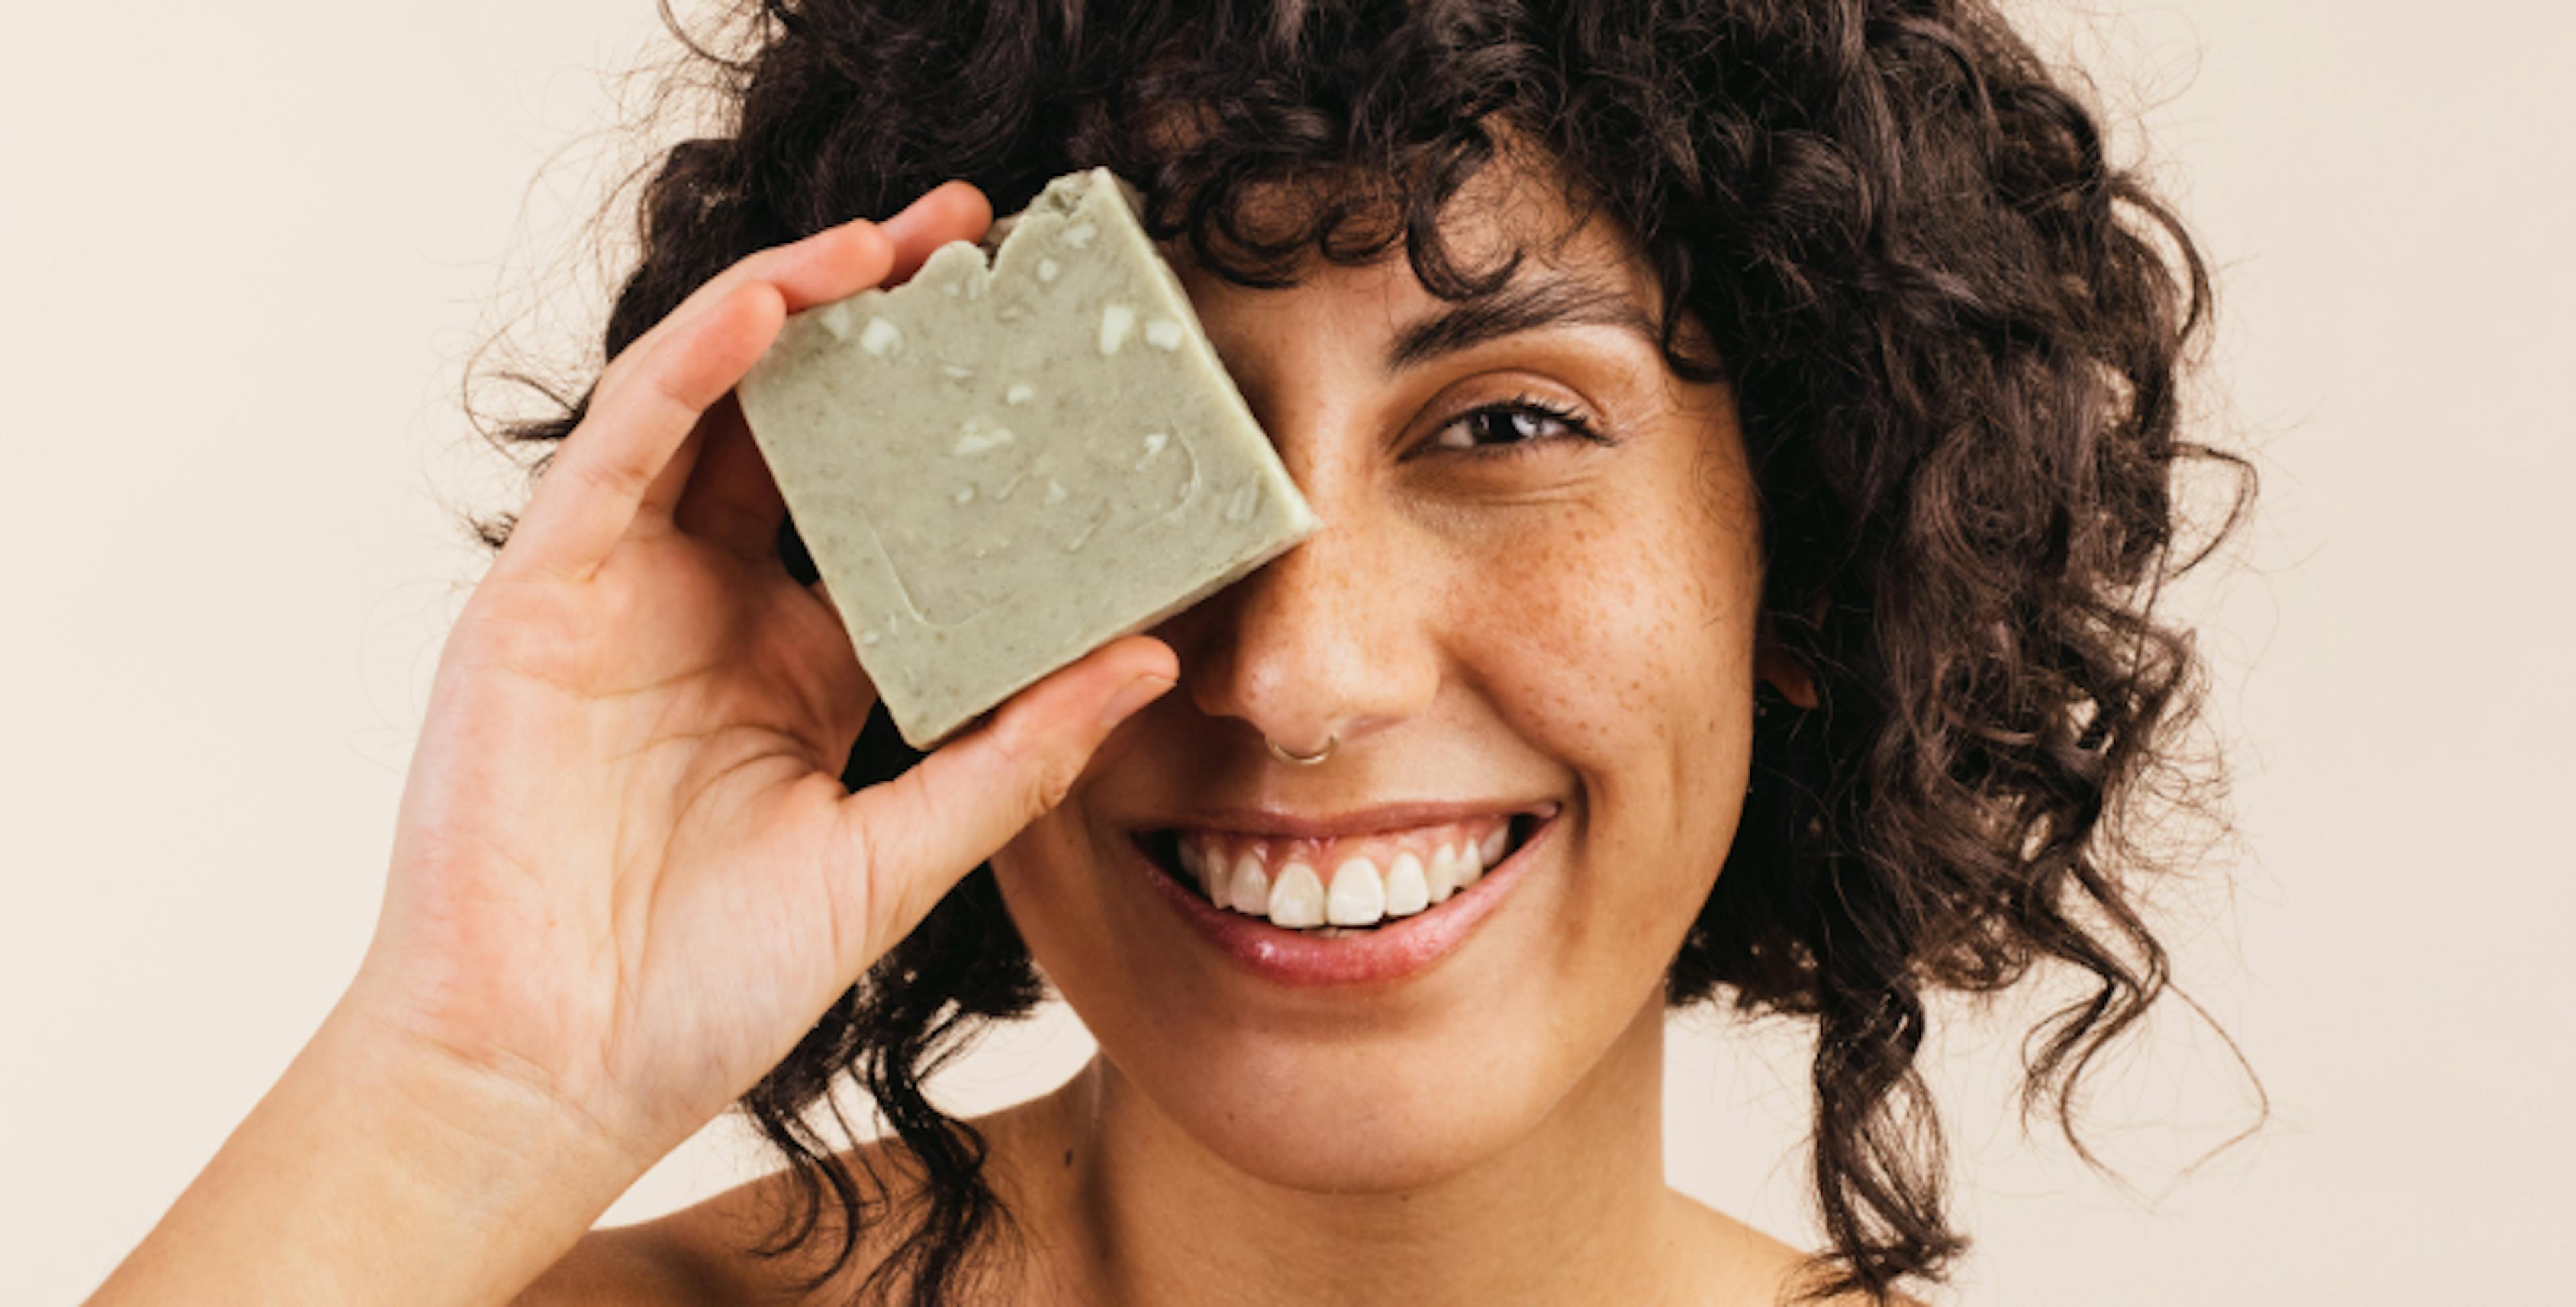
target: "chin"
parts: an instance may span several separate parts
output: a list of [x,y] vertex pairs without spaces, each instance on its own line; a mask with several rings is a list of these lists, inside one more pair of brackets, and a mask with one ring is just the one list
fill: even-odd
[[1456,1066],[1424,1057],[1422,1048],[1319,1054],[1311,1048],[1227,1049],[1226,1072],[1183,1076],[1186,1084],[1140,1086],[1182,1131],[1237,1171],[1282,1188],[1311,1193],[1390,1193],[1428,1188],[1490,1160],[1536,1130],[1547,1105],[1527,1079],[1488,1074],[1461,1077]]
[[[1099,1042],[1115,1125],[1144,1126],[1267,1184],[1308,1193],[1392,1193],[1430,1188],[1557,1134],[1548,1127],[1569,1102],[1599,1099],[1587,1085],[1657,1095],[1660,1077],[1631,1075],[1654,1061],[1613,1055],[1660,1025],[1662,964],[1687,918],[1664,909],[1681,882],[1597,870],[1672,864],[1603,833],[1584,807],[1547,794],[1504,794],[1469,805],[1413,805],[1315,817],[1154,813],[1088,823],[1065,815],[1040,822],[994,860],[1002,895],[1034,957]],[[1435,863],[1445,849],[1479,870],[1369,927],[1286,928],[1243,912],[1211,888],[1216,867],[1394,865],[1408,854]]]

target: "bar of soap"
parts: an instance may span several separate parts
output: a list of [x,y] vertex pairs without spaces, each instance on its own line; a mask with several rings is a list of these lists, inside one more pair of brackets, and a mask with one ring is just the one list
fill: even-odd
[[1134,191],[1104,168],[1055,178],[1024,212],[996,221],[984,247],[961,240],[939,247],[902,287],[872,290],[795,315],[737,388],[740,406],[870,678],[907,743],[925,749],[1055,669],[1122,634],[1147,628],[1233,582],[1311,534],[1319,525],[1215,353],[1183,289],[1139,225]]

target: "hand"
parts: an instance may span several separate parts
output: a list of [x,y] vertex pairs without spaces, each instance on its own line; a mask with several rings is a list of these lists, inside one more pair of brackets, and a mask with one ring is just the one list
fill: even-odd
[[445,647],[402,803],[383,917],[344,1011],[468,1066],[535,1086],[647,1166],[746,1091],[958,878],[1061,798],[1110,728],[1174,682],[1173,654],[1148,638],[1125,639],[1056,674],[898,780],[849,795],[837,777],[875,698],[821,589],[798,586],[774,555],[783,504],[729,393],[792,312],[908,276],[939,243],[981,235],[991,210],[972,186],[949,182],[882,226],[858,221],[742,260],[706,285],[613,360]]

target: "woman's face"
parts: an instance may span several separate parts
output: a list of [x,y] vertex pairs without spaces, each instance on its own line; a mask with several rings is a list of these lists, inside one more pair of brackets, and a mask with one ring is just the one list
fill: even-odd
[[[1759,578],[1756,512],[1727,389],[1674,379],[1649,332],[1659,304],[1649,271],[1604,218],[1556,245],[1570,218],[1551,193],[1496,164],[1453,207],[1452,245],[1472,266],[1515,243],[1528,257],[1505,293],[1442,330],[1423,327],[1461,309],[1422,290],[1402,256],[1360,270],[1314,262],[1292,290],[1242,290],[1174,258],[1208,333],[1324,528],[1265,568],[1158,630],[1181,657],[1181,687],[1116,732],[1063,804],[995,857],[999,885],[1039,964],[1156,1113],[1235,1167],[1297,1189],[1376,1190],[1423,1185],[1496,1153],[1613,1076],[1654,1075],[1653,1041],[1661,1019],[1661,981],[1730,844],[1746,783]],[[1412,870],[1496,841],[1504,855],[1472,885],[1364,932],[1291,931],[1210,901],[1201,879],[1213,865],[1230,897],[1247,867],[1284,884],[1305,867],[1328,889],[1354,859],[1344,911],[1367,911],[1366,870],[1407,908]],[[1325,762],[1294,766],[1264,745],[1308,753],[1331,739]]]

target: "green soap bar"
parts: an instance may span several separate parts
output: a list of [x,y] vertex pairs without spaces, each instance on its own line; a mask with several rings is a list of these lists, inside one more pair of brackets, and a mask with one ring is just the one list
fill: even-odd
[[1181,285],[1142,230],[1133,189],[1103,168],[1056,178],[1026,210],[993,224],[994,253],[962,240],[939,247],[904,286],[872,290],[795,315],[737,388],[741,408],[868,673],[906,741],[924,749],[1039,679],[1118,635],[1147,628],[1237,580],[1309,535],[1320,526],[1214,352]]

